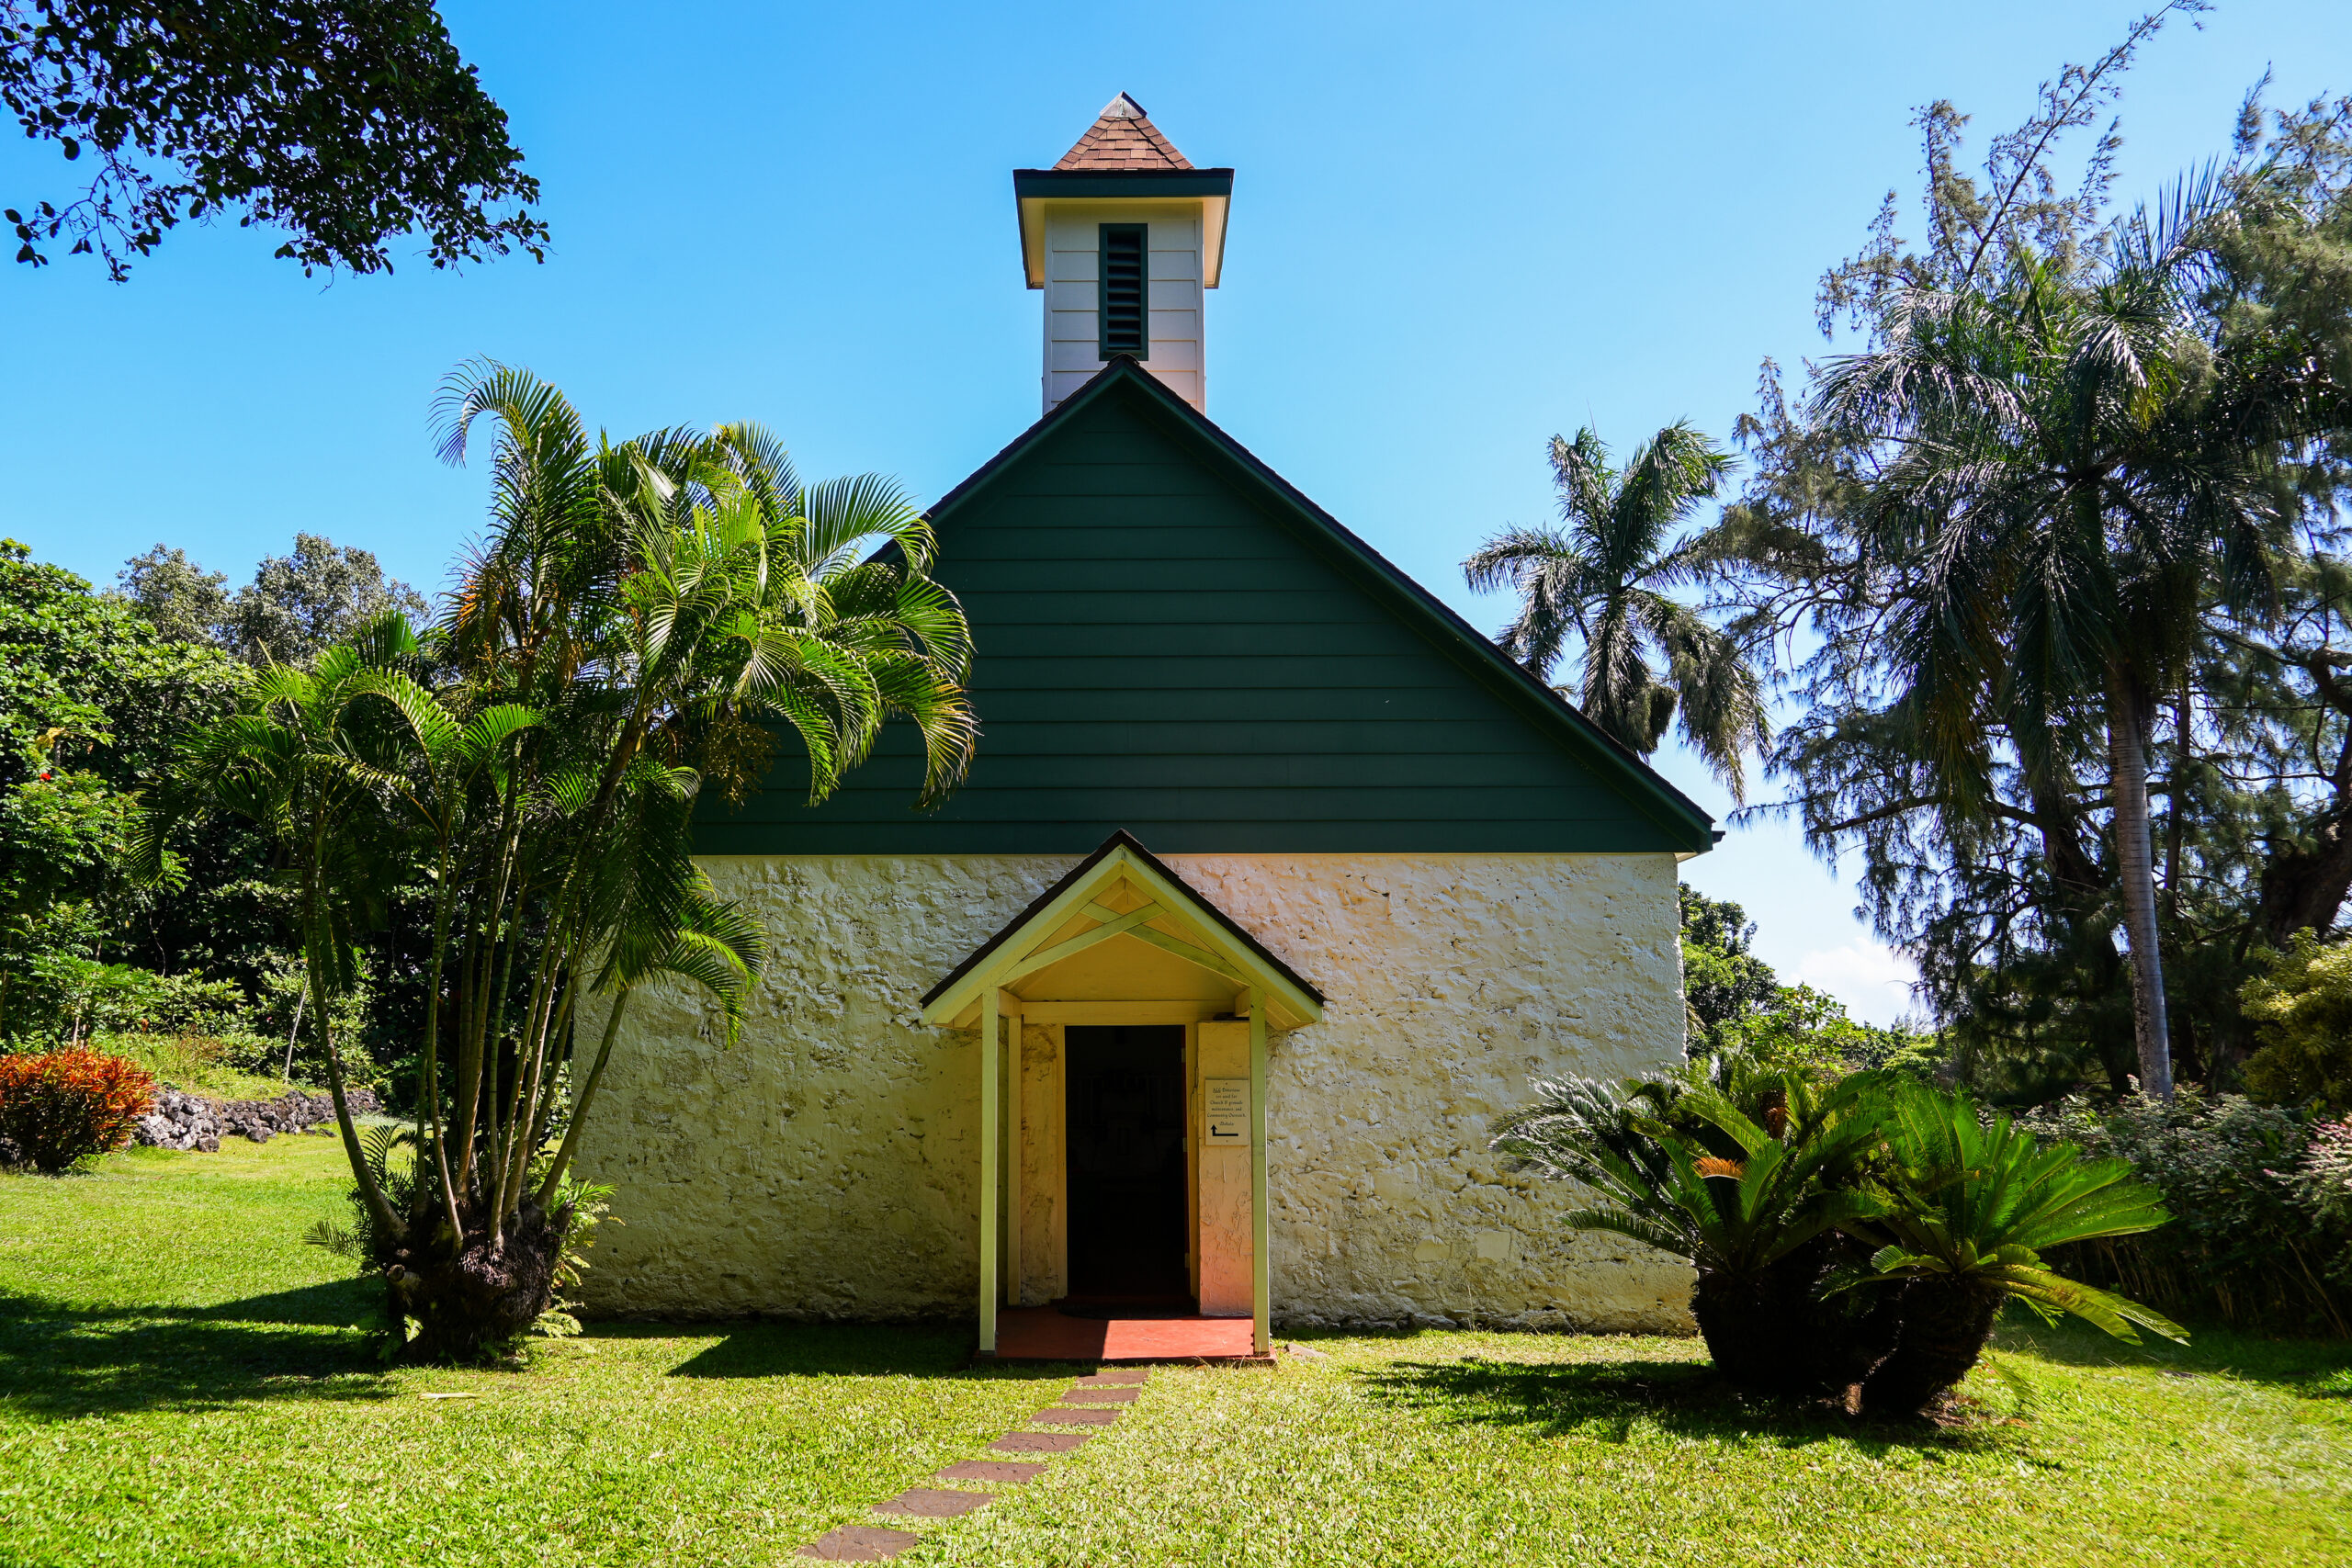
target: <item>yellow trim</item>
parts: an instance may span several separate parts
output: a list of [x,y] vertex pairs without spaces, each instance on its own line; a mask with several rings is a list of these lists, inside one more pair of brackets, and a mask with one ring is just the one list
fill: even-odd
[[979,1309],[978,1354],[993,1357],[997,1344],[999,1141],[1000,1087],[999,1003],[997,988],[990,985],[980,997],[980,1054],[981,1089],[979,1156],[981,1169],[978,1305]]
[[1147,220],[1157,212],[1181,218],[1196,216],[1202,226],[1200,251],[1204,289],[1218,289],[1231,197],[1157,196],[1146,197],[1022,197],[1016,202],[1026,288],[1038,291],[1046,287],[1046,226],[1053,209],[1108,209],[1114,220]]
[[[998,986],[1008,987],[1031,975],[1118,935],[1128,934],[1162,912],[1157,904],[1148,904],[1136,910],[1110,918],[1093,930],[1019,960],[1012,967],[1000,972]],[[1091,914],[1097,906],[1090,905],[1087,913]]]
[[1253,1329],[1253,1355],[1271,1355],[1270,1319],[1270,1214],[1266,1130],[1266,1100],[1268,1071],[1267,1008],[1263,993],[1253,987],[1249,993],[1250,1032],[1250,1074],[1251,1088],[1251,1149],[1250,1153]]
[[[1066,890],[1023,922],[989,963],[977,965],[923,1010],[924,1022],[947,1027],[972,1027],[981,997],[1097,943],[1123,934],[1160,948],[1235,981],[1237,987],[1257,987],[1265,993],[1270,1025],[1294,1027],[1320,1021],[1323,1009],[1315,998],[1224,933],[1222,927],[1188,888],[1159,874],[1123,845],[1106,855],[1085,882]],[[1124,879],[1147,898],[1147,907],[1102,920],[1109,908],[1098,905],[1102,891]],[[1074,918],[1095,918],[1098,927],[1050,947],[1042,946]],[[1148,927],[1148,919],[1163,919],[1179,927],[1192,941]]]
[[1023,1080],[1022,1067],[1023,1010],[1017,1000],[1007,1007],[999,999],[1005,1019],[1003,1120],[1001,1146],[1003,1170],[1002,1201],[1003,1301],[1006,1306],[1019,1307],[1022,1288],[1021,1226]]
[[[1127,929],[1123,934],[1128,934],[1227,978],[1238,985],[1246,985],[1249,978],[1234,966],[1203,946],[1144,926]],[[1084,912],[1099,919],[1110,919],[1119,918],[1098,903],[1091,903]],[[1160,914],[1156,906],[1147,906]]]
[[1144,998],[1077,1000],[1032,999],[1023,1002],[1024,1017],[1038,1024],[1082,1025],[1193,1024],[1230,1010],[1229,1004],[1194,998]]

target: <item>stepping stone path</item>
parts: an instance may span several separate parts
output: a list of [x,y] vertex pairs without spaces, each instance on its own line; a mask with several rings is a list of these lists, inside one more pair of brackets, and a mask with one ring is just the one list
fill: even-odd
[[[1023,1431],[1010,1432],[987,1445],[990,1452],[1023,1457],[962,1461],[935,1472],[933,1481],[1018,1483],[1033,1480],[1048,1469],[1050,1457],[1073,1450],[1091,1438],[1091,1431]],[[1121,1406],[1135,1402],[1149,1375],[1148,1369],[1109,1369],[1078,1380],[1057,1405],[1037,1413],[1032,1423],[1067,1427],[1108,1426],[1119,1419]],[[892,1559],[921,1543],[922,1537],[911,1531],[870,1526],[844,1526],[798,1549],[799,1558],[840,1562],[878,1562]],[[877,1516],[933,1519],[956,1517],[984,1506],[995,1499],[992,1492],[918,1486],[872,1506]]]

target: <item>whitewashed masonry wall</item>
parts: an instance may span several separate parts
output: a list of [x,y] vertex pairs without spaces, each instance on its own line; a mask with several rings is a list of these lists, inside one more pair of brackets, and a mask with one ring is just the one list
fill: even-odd
[[[1624,1075],[1678,1055],[1683,1021],[1673,859],[1665,855],[1204,855],[1167,857],[1170,867],[1327,994],[1324,1021],[1272,1037],[1268,1099],[1273,1317],[1282,1324],[1439,1322],[1645,1331],[1685,1327],[1688,1276],[1679,1264],[1612,1237],[1568,1235],[1556,1223],[1571,1193],[1504,1172],[1485,1145],[1492,1118],[1526,1099],[1530,1079],[1565,1074]],[[684,991],[647,992],[634,1002],[605,1093],[583,1140],[582,1175],[617,1189],[581,1294],[597,1314],[870,1319],[968,1316],[978,1269],[978,1058],[975,1035],[921,1024],[920,993],[1068,870],[1073,858],[1039,856],[707,858],[718,888],[761,913],[774,954],[741,1042],[727,1048],[706,1007]],[[1026,1300],[1059,1290],[1058,1028],[1023,1029],[1023,1277]]]

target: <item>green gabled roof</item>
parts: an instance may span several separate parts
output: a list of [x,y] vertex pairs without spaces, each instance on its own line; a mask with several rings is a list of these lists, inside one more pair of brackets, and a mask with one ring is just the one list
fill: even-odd
[[1689,829],[1694,853],[1709,850],[1718,837],[1711,815],[1461,616],[1129,356],[1121,355],[933,504],[928,516],[942,537],[954,513],[985,491],[991,478],[1065,422],[1077,418],[1090,402],[1122,391],[1137,394],[1234,481],[1261,491],[1311,542],[1320,545],[1419,632],[1471,669],[1497,682],[1521,711],[1661,821]]
[[1160,852],[1704,852],[1715,839],[1709,815],[1133,360],[1116,359],[932,507],[941,580],[965,602],[978,648],[971,689],[984,733],[966,786],[935,812],[911,810],[922,769],[910,726],[888,726],[875,756],[819,807],[803,805],[803,761],[789,755],[741,814],[707,807],[696,829],[702,852],[755,854],[1044,852],[1082,855],[1122,829]]

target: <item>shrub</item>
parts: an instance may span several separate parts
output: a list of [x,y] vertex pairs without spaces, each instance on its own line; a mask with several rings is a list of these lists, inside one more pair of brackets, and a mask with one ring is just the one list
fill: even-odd
[[83,1049],[70,1049],[48,1054],[0,1056],[0,1136],[15,1145],[25,1158],[44,1173],[56,1174],[94,1155],[121,1146],[153,1102],[153,1079],[129,1061]]
[[1923,1079],[1945,1073],[1948,1051],[1938,1034],[1902,1024],[1888,1029],[1852,1020],[1838,1000],[1803,984],[1777,988],[1769,1001],[1714,1031],[1724,1050],[1741,1053],[1771,1068],[1795,1068],[1827,1077],[1887,1066]]
[[2310,1112],[2257,1103],[2241,1095],[2206,1096],[2184,1088],[2169,1104],[2142,1098],[2099,1103],[2076,1095],[2021,1118],[2030,1129],[2080,1144],[2090,1155],[2120,1156],[2162,1194],[2174,1222],[2150,1235],[2084,1244],[2071,1250],[2070,1268],[2174,1310],[2214,1314],[2235,1326],[2278,1331],[2352,1332],[2352,1202],[2329,1210],[2329,1160],[2352,1164],[2352,1154],[2332,1131],[2325,1145],[2316,1144]]
[[1827,1394],[1874,1414],[1909,1415],[1937,1400],[1977,1362],[1999,1310],[2013,1298],[2049,1316],[2070,1312],[2131,1342],[2138,1325],[2178,1338],[2178,1327],[2148,1307],[2064,1277],[2042,1258],[2044,1248],[2147,1231],[2166,1220],[2157,1194],[2121,1158],[2091,1159],[2064,1143],[2048,1146],[2004,1115],[1984,1116],[1971,1100],[1895,1071],[1860,1072],[1825,1083],[1814,1066],[1769,1066],[1729,1054],[1612,1089],[1587,1078],[1538,1084],[1542,1100],[1498,1123],[1493,1145],[1518,1168],[1581,1183],[1601,1201],[1564,1215],[1569,1227],[1620,1234],[1690,1261],[1696,1273],[1691,1309],[1722,1376],[1758,1393]]
[[130,965],[99,964],[63,953],[49,953],[33,959],[28,996],[35,998],[52,1021],[46,1032],[75,1044],[96,1033],[138,1032],[214,1035],[245,1028],[247,1005],[243,990],[232,981],[205,979],[190,975],[165,976]]
[[2315,1100],[2338,1111],[2352,1110],[2352,941],[2323,946],[2309,930],[2296,932],[2287,952],[2272,955],[2267,972],[2245,984],[2240,1000],[2262,1043],[2243,1067],[2246,1086],[2256,1098],[2278,1104]]
[[[2352,1116],[2313,1126],[2312,1140],[2303,1159],[2290,1179],[2298,1197],[2323,1227],[2331,1227],[2339,1237],[2352,1238]],[[2334,1288],[2352,1296],[2352,1243],[2336,1247],[2325,1270]]]

